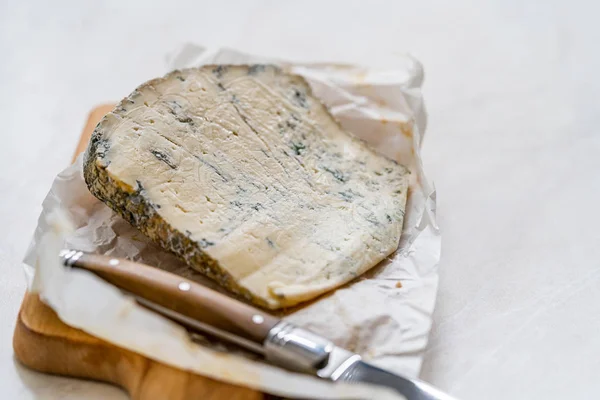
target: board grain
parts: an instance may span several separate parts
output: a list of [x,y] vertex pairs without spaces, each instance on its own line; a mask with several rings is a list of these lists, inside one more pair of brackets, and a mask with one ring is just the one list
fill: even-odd
[[[20,309],[13,337],[13,346],[16,358],[27,367],[45,373],[96,380],[113,384],[123,388],[133,400],[167,399],[171,400],[200,399],[205,400],[228,399],[263,399],[267,397],[259,392],[249,389],[224,383],[172,367],[111,344],[65,324],[59,319],[55,312],[43,303],[36,294],[26,293]],[[74,158],[84,151],[95,126],[104,115],[113,109],[113,105],[104,105],[96,108],[91,112],[76,149]]]

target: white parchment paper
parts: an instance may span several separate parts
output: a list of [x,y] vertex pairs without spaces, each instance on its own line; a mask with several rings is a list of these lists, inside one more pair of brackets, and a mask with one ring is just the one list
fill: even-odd
[[[418,376],[422,352],[426,346],[437,287],[437,269],[440,253],[440,236],[435,219],[435,192],[429,184],[422,168],[420,147],[426,123],[426,116],[420,89],[423,77],[421,64],[407,56],[385,69],[331,64],[293,64],[277,62],[285,68],[306,78],[313,90],[346,129],[369,142],[376,150],[410,167],[412,174],[403,232],[398,251],[359,279],[305,306],[297,308],[284,318],[326,337],[384,368],[410,376]],[[62,268],[58,263],[57,250],[64,247],[128,258],[178,273],[214,288],[214,283],[208,281],[154,244],[89,193],[82,176],[82,157],[57,176],[45,200],[34,238],[24,260],[30,290],[38,292],[65,322],[101,338],[159,361],[217,379],[258,389],[278,395],[327,398],[391,398],[397,396],[382,389],[364,386],[333,385],[308,376],[294,374],[236,354],[229,354],[191,342],[182,328],[138,306],[115,288],[87,272]],[[208,51],[196,45],[187,45],[169,57],[169,69],[213,63],[248,63],[272,61],[231,50]]]

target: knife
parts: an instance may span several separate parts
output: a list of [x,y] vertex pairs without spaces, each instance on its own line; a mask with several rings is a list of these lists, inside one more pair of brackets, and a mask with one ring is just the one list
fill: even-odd
[[327,339],[197,283],[157,268],[123,259],[71,250],[64,250],[58,255],[65,266],[87,270],[133,296],[138,303],[194,331],[198,331],[235,344],[252,352],[261,355],[269,362],[285,369],[310,374],[333,381],[360,382],[392,388],[410,400],[453,400],[450,396],[422,381],[397,375],[367,363],[359,355],[337,346]]

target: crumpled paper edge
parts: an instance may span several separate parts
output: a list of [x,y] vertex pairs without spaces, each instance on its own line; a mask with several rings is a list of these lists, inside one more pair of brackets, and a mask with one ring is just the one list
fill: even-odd
[[[410,375],[415,375],[420,367],[421,357],[420,353],[425,346],[431,322],[430,318],[435,298],[435,291],[437,287],[437,263],[439,259],[439,232],[435,223],[435,191],[430,189],[422,169],[419,153],[421,139],[420,124],[416,118],[413,127],[413,151],[416,155],[415,163],[411,163],[411,169],[416,172],[416,178],[422,188],[422,198],[418,199],[424,206],[419,214],[411,213],[418,218],[406,218],[405,227],[411,228],[418,227],[419,235],[404,235],[402,239],[406,242],[400,246],[401,250],[394,257],[402,257],[407,260],[409,273],[405,275],[394,273],[386,275],[385,264],[379,268],[384,273],[379,273],[377,279],[384,287],[387,281],[393,282],[398,281],[405,282],[404,286],[408,286],[405,295],[410,297],[417,287],[410,288],[410,282],[415,276],[419,278],[421,289],[426,288],[431,295],[416,302],[410,306],[424,319],[421,324],[422,330],[416,337],[408,337],[404,339],[413,340],[411,351],[404,349],[400,354],[406,361],[406,368],[399,370],[397,364],[398,355],[391,351],[385,354],[373,357],[373,361],[381,366],[388,367]],[[244,368],[234,374],[240,381],[232,378],[232,374],[228,373],[224,377],[215,372],[214,364],[209,370],[195,366],[191,366],[186,362],[181,362],[187,358],[176,356],[170,350],[164,354],[156,350],[156,346],[150,346],[154,351],[148,351],[148,346],[142,344],[137,339],[132,343],[116,340],[114,326],[107,332],[101,332],[105,329],[101,326],[94,326],[93,321],[86,321],[70,318],[75,303],[71,302],[60,301],[61,297],[65,299],[69,297],[63,293],[55,294],[58,298],[52,301],[50,293],[52,285],[61,286],[65,285],[71,288],[80,287],[86,287],[86,285],[99,285],[110,286],[90,275],[84,282],[75,283],[79,278],[74,277],[66,284],[67,279],[56,281],[48,287],[42,287],[28,279],[33,290],[40,289],[43,296],[58,313],[64,321],[121,346],[128,348],[158,360],[181,368],[190,369],[203,375],[250,387],[255,387],[270,392],[293,397],[293,393],[276,392],[281,389],[281,379],[277,383],[277,389],[268,386],[276,378],[272,376],[266,379],[258,379],[254,375],[249,381],[245,380]],[[35,266],[35,259],[39,270],[44,263],[43,251],[37,252],[42,244],[43,233],[48,232],[48,224],[44,224],[44,215],[42,215],[36,234],[38,246],[33,241],[25,261]],[[234,61],[223,59],[232,56],[243,58],[248,62],[246,56],[229,50],[220,50],[213,53],[207,52],[198,55],[205,60],[200,62],[187,54],[187,62],[198,64],[205,62],[227,62],[234,63]],[[364,306],[360,304],[354,304],[346,288],[336,290],[335,296],[340,295],[342,302],[347,301],[348,312],[352,312],[352,308]],[[413,89],[419,87],[421,78],[412,76],[407,84],[406,91],[409,92]],[[167,341],[175,336],[185,343],[185,338],[169,330],[163,339]],[[57,204],[50,205],[46,203],[52,195],[52,191],[44,203],[44,209],[54,208]],[[309,324],[310,328],[322,334],[323,326],[313,326]],[[308,397],[307,386],[303,382],[301,395]],[[428,252],[419,251],[420,245],[428,244]],[[311,68],[307,66],[295,66],[295,72],[302,72],[297,69]],[[29,277],[33,276],[31,268],[26,268],[26,273]],[[68,271],[66,275],[77,272],[76,276],[81,275],[82,271]],[[319,388],[318,396],[324,398],[327,389],[322,393]],[[300,310],[296,315],[305,316],[306,312]],[[336,389],[335,396],[339,398],[343,395]],[[181,56],[186,52],[182,50],[179,54],[179,61],[183,60]],[[120,333],[127,332],[126,327],[119,328]],[[356,388],[353,386],[352,395],[357,396]],[[336,340],[335,335],[329,335],[325,332],[326,336]],[[230,362],[226,362],[228,369],[231,370]],[[341,122],[344,126],[343,119],[336,115]],[[295,387],[291,385],[285,385],[285,388]],[[351,286],[360,285],[360,281]],[[313,81],[318,80],[318,77],[313,77]],[[98,315],[96,319],[104,319]],[[339,68],[349,68],[347,65]],[[298,319],[292,316],[291,320]],[[437,246],[437,251],[430,251],[436,248]],[[318,381],[319,385],[325,383]],[[48,293],[43,293],[45,288]],[[138,331],[133,336],[139,335]],[[412,198],[408,202],[416,200]],[[397,327],[401,331],[403,327]],[[154,316],[160,320],[162,318]],[[134,310],[138,308],[133,306]],[[419,94],[416,98],[420,98]],[[260,383],[256,383],[257,379]]]

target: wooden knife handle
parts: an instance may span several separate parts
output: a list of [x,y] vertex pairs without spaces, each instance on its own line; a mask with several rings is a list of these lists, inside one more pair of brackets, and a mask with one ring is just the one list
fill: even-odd
[[154,267],[118,258],[112,258],[107,256],[83,253],[80,257],[73,260],[69,265],[90,271],[110,283],[126,291],[196,320],[207,323],[215,327],[261,344],[265,341],[268,331],[281,320],[260,310],[205,287],[192,281]]

